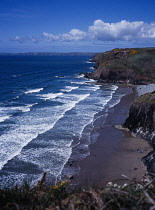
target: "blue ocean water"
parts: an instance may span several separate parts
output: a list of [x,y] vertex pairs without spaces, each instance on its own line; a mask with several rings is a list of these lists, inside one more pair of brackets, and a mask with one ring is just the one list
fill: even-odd
[[71,174],[77,172],[79,169],[72,168],[64,170],[64,167],[71,155],[78,159],[82,159],[89,154],[89,144],[97,139],[98,133],[94,132],[92,136],[90,134],[93,129],[97,120],[101,117],[100,112],[105,110],[103,118],[107,116],[106,111],[109,106],[112,106],[118,102],[121,96],[117,92],[117,86],[111,85],[95,85],[95,81],[86,79],[78,73],[82,72],[88,72],[92,71],[93,63],[89,63],[90,56],[21,56],[0,56],[0,70],[1,74],[0,83],[0,184],[1,187],[22,183],[25,179],[30,181],[35,184],[42,176],[43,172],[47,172],[47,176],[54,182],[61,178],[61,173]]

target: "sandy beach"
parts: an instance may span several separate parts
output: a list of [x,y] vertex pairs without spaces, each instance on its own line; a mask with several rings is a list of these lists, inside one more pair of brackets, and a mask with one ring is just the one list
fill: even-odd
[[146,167],[142,164],[141,158],[148,154],[152,149],[145,140],[133,137],[129,131],[118,129],[114,126],[123,124],[128,115],[129,111],[131,105],[138,96],[138,94],[135,87],[132,87],[133,93],[128,94],[122,97],[120,103],[109,109],[108,114],[106,121],[102,127],[98,131],[100,135],[95,143],[89,146],[90,150],[90,155],[81,161],[79,165],[81,169],[79,174],[77,178],[79,183],[78,186],[90,186],[96,185],[105,184],[111,181],[117,183],[122,184],[128,182],[128,176],[131,180],[134,179],[138,181],[143,179],[147,173],[146,172]]

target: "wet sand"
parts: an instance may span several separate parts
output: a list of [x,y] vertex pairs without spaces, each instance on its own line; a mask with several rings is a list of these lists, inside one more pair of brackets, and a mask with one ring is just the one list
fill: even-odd
[[141,158],[148,154],[152,149],[145,140],[133,137],[128,131],[120,129],[115,128],[115,125],[120,125],[124,123],[128,115],[129,111],[131,105],[137,97],[137,94],[135,88],[133,88],[133,93],[128,94],[122,97],[120,103],[109,109],[107,118],[105,123],[98,131],[100,134],[96,142],[89,146],[90,150],[90,155],[88,156],[79,163],[81,169],[78,175],[77,179],[79,183],[78,186],[98,185],[107,183],[110,181],[121,184],[125,183],[129,180],[125,176],[129,177],[131,180],[135,179],[138,181],[142,180],[145,176],[146,172],[146,167],[142,164]]

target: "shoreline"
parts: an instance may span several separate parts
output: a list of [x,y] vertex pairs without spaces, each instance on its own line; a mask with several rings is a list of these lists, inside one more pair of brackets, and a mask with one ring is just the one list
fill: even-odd
[[[72,153],[70,157],[66,163],[60,175],[57,177],[56,182],[63,180],[69,180],[73,186],[78,184],[78,179],[77,179],[80,169],[79,164],[80,166],[80,162],[88,156],[90,155],[89,145],[94,145],[95,142],[96,144],[97,139],[109,113],[111,113],[114,107],[115,106],[120,103],[121,98],[125,95],[131,93],[133,85],[128,85],[124,84],[122,85],[118,85],[112,97],[101,111],[97,113],[94,117],[93,127],[91,131],[90,129],[90,124],[86,125],[85,129],[83,130],[90,130],[90,135],[88,139],[87,137],[89,136],[83,136],[80,141],[80,143],[74,146],[72,144]],[[105,85],[105,86],[109,86],[109,84],[100,84],[101,88]],[[93,85],[97,85],[99,84],[95,84]],[[112,85],[112,86],[116,86],[116,85]]]
[[[113,181],[120,184],[124,184],[130,180],[128,179],[140,181],[145,177],[146,173],[146,167],[142,164],[141,158],[148,154],[152,149],[146,141],[136,137],[133,137],[129,131],[118,129],[114,126],[123,124],[128,115],[129,111],[131,105],[138,96],[137,90],[135,86],[132,86],[133,92],[131,93],[126,89],[126,95],[122,96],[120,102],[115,105],[108,110],[108,115],[104,124],[99,130],[99,135],[96,142],[89,145],[90,155],[89,155],[79,162],[80,171],[76,176],[72,177],[71,184],[78,183],[75,187],[84,186],[97,186],[101,184],[106,184]],[[132,87],[125,85],[118,85],[119,90],[121,91],[121,88],[127,88]]]

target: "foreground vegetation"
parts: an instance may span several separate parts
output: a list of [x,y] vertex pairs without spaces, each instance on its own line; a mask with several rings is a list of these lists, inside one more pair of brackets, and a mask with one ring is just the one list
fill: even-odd
[[36,209],[57,210],[61,209],[65,210],[69,209],[77,209],[81,210],[86,209],[92,210],[105,209],[113,209],[111,210],[120,209],[124,210],[127,209],[148,209],[152,210],[155,209],[155,179],[152,180],[146,180],[140,183],[138,183],[130,180],[130,184],[125,184],[122,186],[117,185],[110,182],[105,186],[98,188],[90,188],[84,189],[84,188],[73,190],[69,190],[68,181],[60,182],[54,186],[46,186],[41,182],[36,186],[31,188],[26,182],[22,187],[15,186],[13,189],[0,189],[0,209]]

